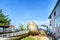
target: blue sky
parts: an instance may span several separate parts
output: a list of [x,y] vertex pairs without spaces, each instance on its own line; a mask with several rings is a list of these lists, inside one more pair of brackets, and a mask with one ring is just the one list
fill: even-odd
[[2,9],[4,14],[7,15],[9,15],[9,17],[11,20],[11,24],[12,24],[17,27],[15,28],[18,28],[18,26],[20,23],[26,26],[30,20],[31,21],[32,21],[38,24],[39,25],[44,24],[48,25],[49,21],[48,23],[48,17],[55,5],[57,1],[58,0],[0,0],[0,9]]

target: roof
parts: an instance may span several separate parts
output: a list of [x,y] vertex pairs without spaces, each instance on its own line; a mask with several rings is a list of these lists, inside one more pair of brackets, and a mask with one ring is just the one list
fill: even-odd
[[10,25],[9,28],[14,28],[16,26]]
[[60,1],[60,0],[58,0],[54,8],[48,18],[51,19],[51,14],[52,16],[53,12],[56,8]]

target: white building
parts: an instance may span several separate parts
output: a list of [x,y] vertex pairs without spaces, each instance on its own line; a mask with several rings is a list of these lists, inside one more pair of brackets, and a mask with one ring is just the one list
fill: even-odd
[[58,0],[54,8],[49,16],[50,23],[49,26],[50,26],[53,33],[56,33],[57,36],[60,36],[60,0]]

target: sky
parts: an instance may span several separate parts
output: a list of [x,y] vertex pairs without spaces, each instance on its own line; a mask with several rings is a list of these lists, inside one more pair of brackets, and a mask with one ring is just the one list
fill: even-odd
[[23,24],[24,26],[28,26],[27,25],[29,21],[33,21],[34,22],[40,26],[42,24],[48,25],[49,23],[49,22],[48,18],[55,5],[57,1],[58,0],[0,0],[0,9],[2,9],[2,10],[5,15],[10,15],[8,16],[11,20],[11,24],[15,26],[17,29],[19,25],[19,24]]

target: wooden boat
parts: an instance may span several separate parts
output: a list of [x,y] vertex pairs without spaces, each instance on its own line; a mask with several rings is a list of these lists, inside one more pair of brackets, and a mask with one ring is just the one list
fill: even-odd
[[0,40],[17,40],[22,38],[23,37],[29,36],[28,35],[29,31],[27,29],[26,31],[22,31],[16,32],[0,32]]

